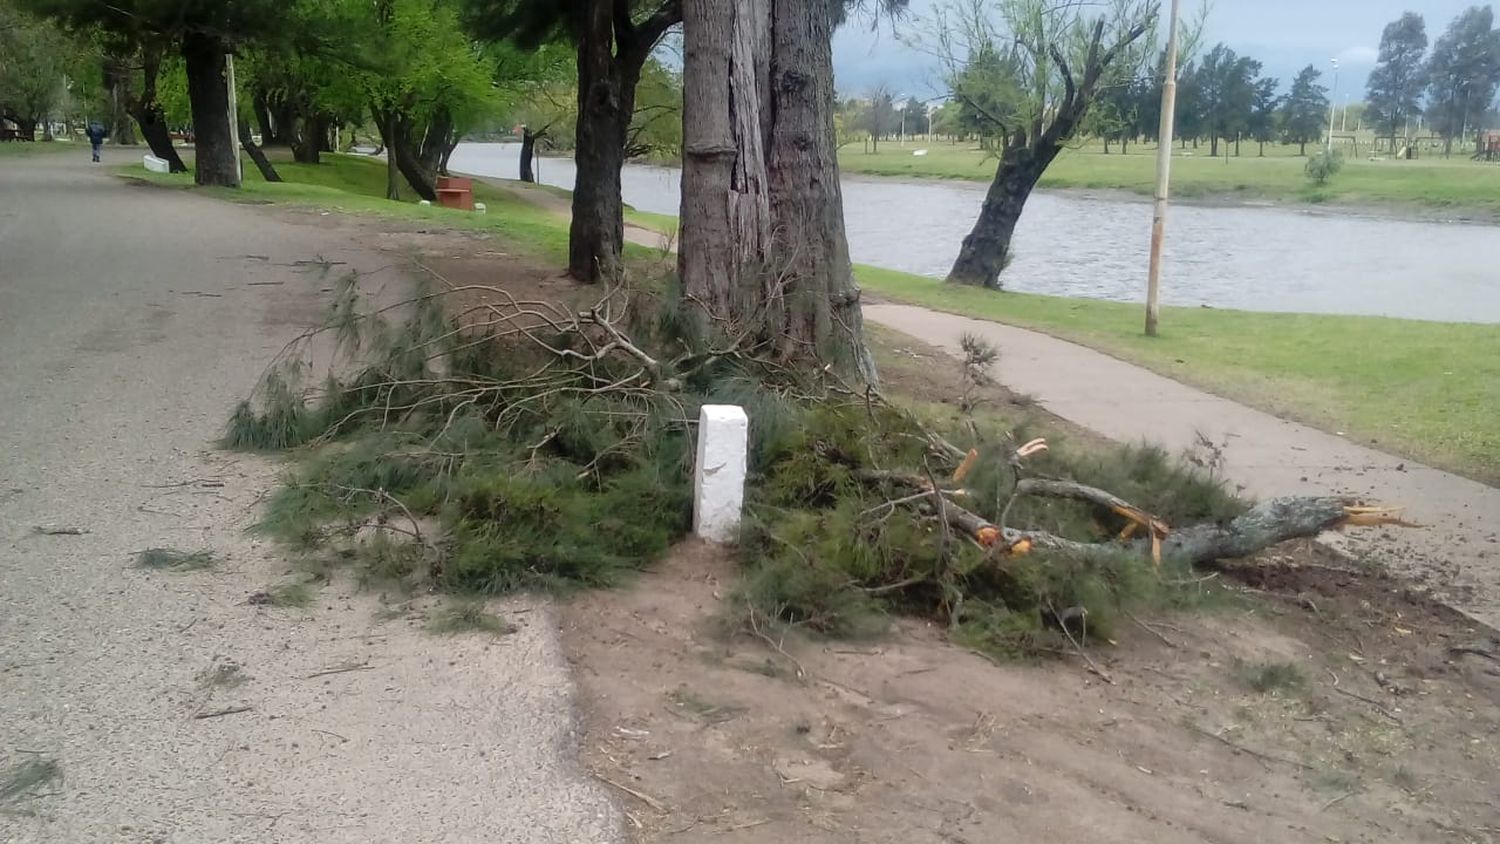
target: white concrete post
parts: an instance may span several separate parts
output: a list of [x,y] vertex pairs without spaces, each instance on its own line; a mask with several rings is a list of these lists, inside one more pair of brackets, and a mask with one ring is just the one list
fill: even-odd
[[694,527],[696,535],[708,541],[726,543],[736,540],[741,520],[747,469],[748,419],[742,407],[728,405],[706,405],[701,408],[694,482]]

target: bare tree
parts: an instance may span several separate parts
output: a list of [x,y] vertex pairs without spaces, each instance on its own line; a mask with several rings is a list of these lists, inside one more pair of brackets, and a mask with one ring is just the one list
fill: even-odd
[[1128,81],[1153,52],[1151,36],[1158,12],[1157,0],[949,0],[934,16],[929,40],[947,64],[954,97],[978,116],[983,131],[998,151],[999,164],[980,214],[948,276],[949,281],[999,289],[999,277],[1008,262],[1013,231],[1036,182],[1079,129],[1091,106],[1105,89]]

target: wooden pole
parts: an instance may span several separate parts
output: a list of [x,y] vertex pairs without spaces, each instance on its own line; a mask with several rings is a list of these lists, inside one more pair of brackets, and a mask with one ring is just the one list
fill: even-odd
[[1180,0],[1172,0],[1165,67],[1158,141],[1157,172],[1151,242],[1145,329],[1146,336],[1158,336],[1159,312],[1160,275],[1168,198],[1176,98],[1176,70],[1178,46],[1178,21]]

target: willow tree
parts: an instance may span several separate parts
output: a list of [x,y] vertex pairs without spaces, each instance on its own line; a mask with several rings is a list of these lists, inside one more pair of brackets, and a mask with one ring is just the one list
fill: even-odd
[[1106,89],[1129,82],[1152,52],[1148,36],[1159,12],[1157,0],[1109,0],[1105,3],[1082,0],[949,0],[934,17],[932,40],[947,62],[953,96],[976,114],[999,159],[979,216],[948,275],[948,281],[999,289],[999,276],[1009,262],[1011,239],[1026,202],[1043,173],[1078,132],[1091,107]]
[[863,342],[859,289],[853,277],[845,231],[838,165],[831,38],[845,11],[844,0],[684,0],[684,42],[683,173],[679,265],[685,300],[701,310],[704,323],[729,327],[729,334],[755,342],[781,360],[826,363],[871,382],[876,374]]

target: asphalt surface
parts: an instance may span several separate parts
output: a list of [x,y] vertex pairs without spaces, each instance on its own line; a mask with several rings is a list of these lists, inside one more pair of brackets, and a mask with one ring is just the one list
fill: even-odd
[[[0,160],[0,790],[28,762],[57,762],[58,775],[0,803],[0,842],[604,842],[618,839],[622,816],[602,787],[574,766],[572,692],[547,603],[516,599],[499,608],[522,627],[514,636],[434,637],[413,620],[377,621],[377,598],[337,582],[303,610],[250,605],[250,594],[285,579],[293,560],[245,532],[279,471],[272,459],[219,451],[213,444],[229,411],[285,342],[319,317],[330,278],[298,261],[333,260],[391,281],[390,258],[307,218],[126,182],[107,174],[107,164],[139,160],[136,153],[111,150],[105,168],[91,165],[84,150]],[[135,568],[132,554],[150,546],[212,551],[222,562],[209,571],[173,574]]]

